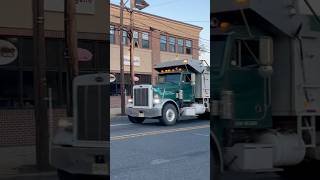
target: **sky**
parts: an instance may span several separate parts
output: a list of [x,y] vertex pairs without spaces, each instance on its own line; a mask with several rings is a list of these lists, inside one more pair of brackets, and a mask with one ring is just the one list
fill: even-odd
[[[200,35],[200,44],[204,47],[206,52],[200,52],[200,59],[206,60],[209,64],[210,60],[210,19],[210,0],[145,0],[150,6],[142,10],[142,12],[145,12],[172,19],[184,22],[198,26],[203,27],[203,29]],[[110,0],[111,3],[120,5],[120,0]],[[129,6],[129,2],[125,5]],[[123,1],[126,2],[126,0]]]

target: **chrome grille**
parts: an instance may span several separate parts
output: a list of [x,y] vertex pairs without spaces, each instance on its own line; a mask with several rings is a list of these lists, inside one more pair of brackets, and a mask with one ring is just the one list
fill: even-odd
[[87,86],[78,86],[78,102],[77,106],[78,110],[77,135],[78,140],[85,141],[107,141],[109,135],[107,118],[108,114],[105,108],[107,107],[107,101],[108,93],[107,86],[97,85],[91,85]]
[[135,88],[134,91],[134,106],[149,106],[149,100],[148,102],[149,93],[149,89],[147,88]]

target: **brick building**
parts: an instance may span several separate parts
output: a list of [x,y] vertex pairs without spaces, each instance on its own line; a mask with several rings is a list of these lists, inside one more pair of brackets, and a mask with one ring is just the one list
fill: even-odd
[[[33,106],[34,102],[33,98],[34,94],[33,83],[33,52],[32,27],[33,23],[32,10],[32,0],[12,0],[1,2],[0,11],[0,94],[0,146],[23,145],[31,145],[35,143],[35,127]],[[64,59],[64,25],[63,0],[45,0],[45,27],[47,62],[47,81],[48,87],[52,89],[53,94],[53,122],[51,122],[51,127],[55,126],[56,120],[65,115],[66,99],[66,62]],[[106,48],[107,38],[106,26],[107,22],[106,15],[106,4],[104,0],[97,0],[83,1],[79,0],[77,7],[77,16],[78,46],[91,52],[93,56],[91,60],[79,62],[80,70],[81,74],[100,72],[105,72],[107,66],[108,60]]]
[[[133,16],[134,22],[134,40],[135,44],[134,55],[134,66],[135,74],[140,80],[136,83],[154,83],[156,79],[156,73],[153,69],[153,66],[159,62],[178,59],[191,59],[189,58],[198,59],[199,57],[199,38],[202,28],[197,26],[174,20],[139,11],[135,11]],[[119,27],[120,21],[120,7],[111,3],[110,8],[110,55],[110,71],[119,79],[120,63],[120,48],[119,43],[121,39],[125,45],[124,51],[126,88],[127,90],[131,89],[130,85],[129,52],[129,47],[130,43],[127,35],[130,22],[130,16],[128,11],[124,11],[124,37],[120,37]],[[112,95],[119,95],[120,91],[120,84],[118,80],[112,84]],[[118,100],[114,100],[115,103],[111,103],[111,105],[117,105]]]

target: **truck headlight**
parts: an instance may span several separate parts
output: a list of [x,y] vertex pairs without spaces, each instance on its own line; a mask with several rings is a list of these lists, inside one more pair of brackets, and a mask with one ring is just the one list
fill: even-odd
[[63,118],[58,121],[58,127],[69,131],[72,131],[73,123],[73,119],[69,117],[70,118]]
[[153,99],[153,103],[156,104],[157,104],[161,103],[161,99],[160,99],[159,95],[155,94],[157,95],[154,95]]
[[133,103],[133,99],[129,98],[128,101],[128,103]]

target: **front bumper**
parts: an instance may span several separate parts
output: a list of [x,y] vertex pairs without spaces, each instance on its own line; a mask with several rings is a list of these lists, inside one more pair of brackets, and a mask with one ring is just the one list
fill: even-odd
[[129,116],[134,117],[138,117],[153,118],[160,117],[162,113],[161,114],[162,108],[160,107],[154,107],[150,109],[140,108],[134,108],[130,106],[129,108],[127,105],[126,110],[126,114]]
[[51,163],[55,168],[63,170],[73,174],[99,175],[105,176],[109,175],[110,169],[109,163],[110,159],[109,152],[109,148],[103,147],[96,147],[92,148],[84,147],[76,147],[72,146],[68,147],[55,145],[51,149]]

